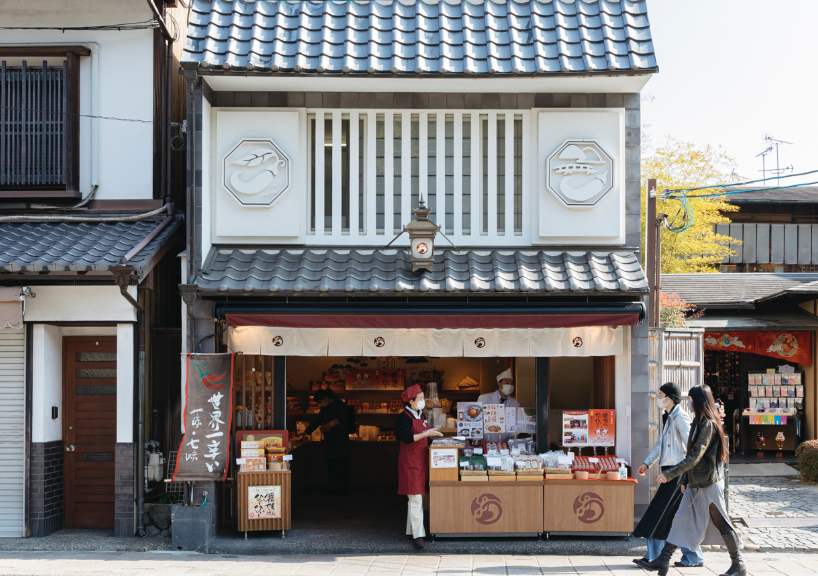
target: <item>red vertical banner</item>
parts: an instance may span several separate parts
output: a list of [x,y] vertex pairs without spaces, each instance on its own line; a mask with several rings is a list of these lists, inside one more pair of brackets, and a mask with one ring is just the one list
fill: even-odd
[[810,333],[806,331],[796,331],[792,332],[755,332],[755,353],[807,366],[811,366]]
[[185,403],[182,414],[185,422],[185,433],[179,448],[173,481],[225,480],[229,465],[230,433],[233,413],[232,398],[233,394],[234,354],[187,354],[186,359],[185,392]]

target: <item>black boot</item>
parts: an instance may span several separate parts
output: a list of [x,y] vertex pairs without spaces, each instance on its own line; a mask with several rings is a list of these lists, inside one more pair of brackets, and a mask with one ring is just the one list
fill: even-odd
[[669,569],[669,563],[672,556],[678,547],[668,543],[666,543],[659,556],[654,561],[648,562],[642,561],[638,562],[639,566],[646,570],[653,571],[658,571],[659,576],[667,576]]
[[746,568],[741,558],[740,551],[740,542],[737,534],[733,531],[729,532],[729,533],[722,535],[731,559],[731,567],[724,573],[719,576],[746,576]]

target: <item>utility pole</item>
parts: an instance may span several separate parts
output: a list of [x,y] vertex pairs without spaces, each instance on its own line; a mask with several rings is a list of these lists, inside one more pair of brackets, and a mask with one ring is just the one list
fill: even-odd
[[657,212],[656,204],[658,196],[655,179],[648,179],[646,204],[647,208],[646,223],[646,249],[645,259],[649,289],[649,305],[650,327],[660,327],[660,303],[661,281],[661,257],[662,227],[667,214]]

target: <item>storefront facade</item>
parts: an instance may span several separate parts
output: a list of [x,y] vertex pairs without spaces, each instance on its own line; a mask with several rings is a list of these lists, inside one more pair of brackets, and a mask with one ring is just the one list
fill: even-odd
[[[644,4],[584,2],[489,3],[235,3],[228,15],[210,3],[193,3],[183,67],[191,92],[189,119],[196,231],[189,241],[183,290],[188,312],[185,343],[189,352],[237,352],[260,359],[261,424],[294,434],[298,411],[309,411],[310,383],[333,373],[336,365],[371,368],[399,365],[407,378],[421,378],[409,360],[424,365],[456,399],[460,382],[474,381],[473,396],[496,389],[495,375],[508,367],[514,370],[520,404],[536,409],[538,450],[549,450],[550,409],[616,409],[616,455],[640,463],[648,453],[648,346],[642,298],[648,288],[640,265],[639,92],[656,68]],[[438,232],[421,245],[402,232],[424,204]],[[647,484],[634,491],[634,512],[638,517],[650,501]],[[245,376],[239,402],[248,402]],[[348,401],[376,402],[347,393]],[[580,386],[582,401],[570,392]]]

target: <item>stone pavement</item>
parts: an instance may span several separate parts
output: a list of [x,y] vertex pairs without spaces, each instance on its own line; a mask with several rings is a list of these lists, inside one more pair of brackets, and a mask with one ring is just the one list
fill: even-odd
[[[80,575],[109,575],[124,576],[154,574],[163,576],[188,575],[231,576],[249,575],[270,576],[512,576],[586,575],[639,576],[649,574],[634,566],[627,556],[438,556],[425,554],[361,556],[249,556],[151,552],[132,553],[88,553],[2,552],[0,556],[0,574],[12,576],[45,575],[57,576]],[[750,576],[770,576],[784,574],[791,576],[818,575],[818,555],[806,553],[751,553],[745,558]],[[726,553],[705,552],[705,567],[680,571],[672,567],[671,575],[709,576],[725,571],[729,564]]]
[[[751,549],[757,547],[761,549],[789,549],[818,551],[818,485],[805,484],[789,477],[739,477],[735,478],[731,476],[729,492],[729,513],[745,544]],[[753,519],[747,522],[752,528],[745,525],[742,518]],[[767,523],[758,519],[768,519]],[[793,519],[786,522],[780,519]]]

